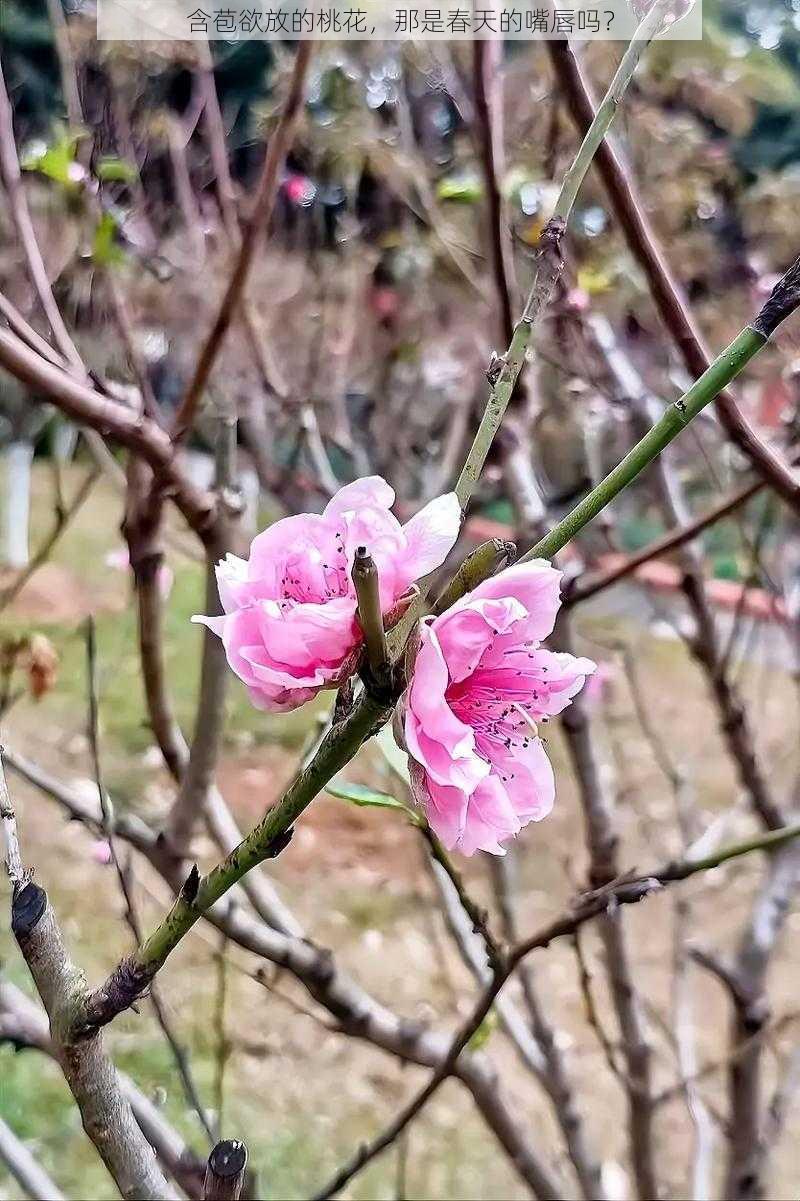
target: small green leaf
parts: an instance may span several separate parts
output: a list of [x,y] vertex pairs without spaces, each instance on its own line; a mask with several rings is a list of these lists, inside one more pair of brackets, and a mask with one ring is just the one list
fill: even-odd
[[21,158],[21,165],[24,170],[37,172],[72,190],[84,181],[85,169],[76,159],[76,149],[81,137],[73,133],[59,132],[50,144],[40,141],[33,142]]
[[465,174],[455,174],[442,179],[437,183],[436,193],[438,200],[469,204],[477,203],[481,198],[483,193],[482,184],[476,176]]
[[125,253],[118,244],[116,238],[118,228],[116,218],[110,213],[105,211],[95,229],[92,252],[92,259],[97,266],[104,267],[112,267],[125,261]]
[[328,785],[326,791],[331,795],[339,799],[345,800],[360,807],[374,807],[400,810],[413,822],[417,825],[419,819],[414,810],[403,802],[390,795],[375,790],[365,786],[345,781],[335,781]]
[[95,169],[95,174],[100,181],[128,183],[132,182],[137,176],[137,170],[135,166],[126,160],[116,157],[103,157],[98,162]]
[[498,1019],[494,1007],[488,1013],[469,1041],[468,1046],[470,1050],[476,1051],[482,1049],[488,1042],[498,1023]]

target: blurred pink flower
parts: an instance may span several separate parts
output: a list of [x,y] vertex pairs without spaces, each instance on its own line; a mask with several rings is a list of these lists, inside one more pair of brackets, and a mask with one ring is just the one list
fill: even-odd
[[597,666],[595,671],[587,681],[585,687],[584,698],[586,702],[593,705],[602,703],[607,700],[617,673],[613,664],[608,661],[601,661]]
[[591,304],[591,299],[588,292],[584,289],[579,287],[570,288],[566,297],[567,304],[576,312],[587,312]]
[[401,715],[404,739],[410,758],[412,788],[431,825],[446,847],[471,855],[478,849],[502,855],[502,844],[529,823],[546,817],[555,801],[553,772],[535,725],[562,711],[596,667],[592,661],[542,649],[539,642],[551,633],[560,603],[559,589],[561,574],[542,559],[514,566],[482,584],[438,618],[424,621],[412,681],[405,695]]
[[[130,569],[129,550],[125,547],[108,552],[105,557],[105,565],[119,571],[126,571]],[[159,592],[163,599],[168,599],[174,582],[174,574],[172,570],[167,564],[162,562],[158,572],[157,581]]]
[[268,711],[290,711],[312,698],[322,689],[336,687],[354,670],[361,634],[356,619],[356,599],[351,573],[356,547],[366,546],[378,568],[382,609],[386,617],[407,596],[414,581],[441,565],[459,534],[461,510],[454,492],[432,501],[402,527],[390,510],[395,493],[380,476],[364,478],[340,489],[321,515],[307,514],[282,519],[254,538],[248,561],[229,554],[217,567],[219,593],[224,613],[222,617],[194,617],[222,638],[230,667],[246,685],[253,705]]
[[93,842],[90,849],[90,855],[92,860],[96,863],[103,865],[108,865],[111,861],[111,848],[109,842],[104,839],[100,839]]

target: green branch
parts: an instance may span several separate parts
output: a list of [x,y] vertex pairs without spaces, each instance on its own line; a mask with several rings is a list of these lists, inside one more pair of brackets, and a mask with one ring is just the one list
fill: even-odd
[[383,703],[365,691],[349,716],[333,726],[324,739],[312,761],[296,778],[284,795],[242,842],[206,876],[200,877],[197,868],[193,868],[172,908],[149,938],[129,957],[120,963],[105,983],[86,997],[76,1021],[76,1032],[82,1035],[90,1034],[130,1006],[146,989],[169,955],[202,915],[247,873],[266,859],[275,857],[288,845],[294,823],[336,773],[352,759],[363,742],[389,719],[395,702]]
[[765,346],[768,338],[753,326],[748,326],[714,361],[696,383],[667,409],[659,420],[600,483],[543,538],[520,559],[521,563],[537,557],[551,558],[591,521],[653,461],[673,440],[743,369],[748,362]]
[[521,317],[515,326],[510,344],[504,356],[497,360],[490,394],[484,414],[455,488],[461,507],[465,509],[472,495],[524,364],[533,331],[545,310],[563,269],[560,247],[577,195],[597,151],[610,127],[643,53],[660,30],[674,0],[656,0],[655,4],[637,28],[579,149],[565,176],[551,217],[541,234],[537,248],[535,277]]

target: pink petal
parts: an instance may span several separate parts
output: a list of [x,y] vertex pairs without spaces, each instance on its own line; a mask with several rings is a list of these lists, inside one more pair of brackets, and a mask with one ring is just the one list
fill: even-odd
[[314,514],[302,514],[281,519],[256,536],[251,545],[248,573],[249,580],[259,582],[261,586],[260,597],[277,596],[283,575],[287,557],[291,556],[298,560],[315,550],[318,556],[334,555],[337,549],[335,539],[335,528],[321,516]]
[[355,622],[356,602],[355,597],[341,597],[321,604],[266,601],[257,606],[259,634],[269,658],[277,664],[303,669],[315,664],[338,664],[347,656],[360,639],[360,633]]
[[230,553],[216,565],[215,572],[220,601],[225,612],[229,613],[250,599],[250,591],[248,581],[248,561]]
[[474,672],[486,651],[492,648],[498,635],[509,631],[527,615],[523,606],[514,597],[494,600],[471,599],[448,611],[434,621],[433,626],[445,659],[451,683],[458,683]]
[[493,769],[500,777],[518,819],[521,828],[530,822],[543,820],[552,810],[555,798],[555,780],[553,770],[541,739],[532,736],[526,747],[515,747],[510,753],[500,748],[494,758]]
[[462,832],[466,818],[468,799],[467,794],[460,789],[441,785],[434,782],[417,763],[410,760],[410,775],[412,792],[416,800],[423,808],[430,826],[448,850],[455,849]]
[[433,571],[443,563],[458,538],[462,517],[462,511],[456,494],[452,492],[433,500],[413,516],[403,527],[407,548],[403,558],[402,569],[408,584]]
[[328,503],[324,512],[326,518],[337,517],[348,512],[356,512],[364,507],[389,510],[395,502],[395,492],[380,475],[362,478],[342,487]]
[[449,683],[447,668],[437,638],[429,626],[423,626],[421,634],[421,643],[415,664],[414,674],[407,696],[404,730],[408,751],[426,770],[435,782],[471,791],[479,780],[489,772],[489,766],[475,754],[475,738],[472,729],[457,718],[444,697]]
[[476,599],[492,599],[513,597],[519,601],[528,613],[524,623],[524,639],[540,641],[551,633],[560,604],[560,582],[562,573],[553,568],[547,561],[540,559],[514,565],[480,584],[474,591],[457,603],[454,609],[461,607]]
[[519,831],[522,824],[517,815],[502,781],[496,775],[491,775],[479,785],[469,798],[466,820],[458,846],[462,853],[469,856],[480,850],[494,854],[505,854],[502,843],[515,836]]

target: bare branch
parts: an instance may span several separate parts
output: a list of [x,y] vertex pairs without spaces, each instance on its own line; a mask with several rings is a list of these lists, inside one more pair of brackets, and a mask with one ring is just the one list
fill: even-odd
[[63,1195],[21,1140],[14,1133],[0,1116],[0,1159],[26,1195],[33,1201],[63,1201]]
[[295,62],[289,88],[276,129],[270,139],[260,179],[257,188],[250,217],[243,227],[241,241],[234,266],[214,323],[201,350],[193,376],[176,414],[172,432],[173,442],[179,443],[189,432],[216,359],[243,295],[250,270],[254,261],[259,239],[269,223],[277,194],[280,174],[302,106],[305,80],[314,45],[310,40],[297,43]]
[[[688,306],[664,259],[628,171],[607,139],[597,150],[596,164],[632,254],[646,275],[654,302],[691,375],[697,377],[707,370],[710,359]],[[728,436],[746,456],[757,471],[796,513],[800,510],[800,479],[778,454],[764,442],[741,411],[731,393],[725,390],[716,401],[717,412]],[[594,119],[594,104],[573,51],[567,42],[547,41],[547,50],[573,120],[580,133],[585,134]]]
[[156,423],[109,399],[76,378],[67,374],[28,347],[12,333],[0,329],[0,364],[34,391],[43,394],[68,416],[98,432],[107,435],[143,458],[148,463],[164,489],[172,497],[189,524],[202,540],[208,541],[214,525],[215,506],[213,497],[194,486],[184,474],[174,455],[174,450],[168,436]]
[[45,892],[23,876],[13,816],[0,764],[0,792],[12,884],[12,930],[48,1014],[59,1063],[81,1113],[84,1127],[124,1197],[141,1201],[161,1201],[175,1196],[158,1168],[151,1150],[135,1121],[113,1065],[104,1052],[100,1034],[78,1041],[69,1038],[70,1016],[80,1004],[85,987],[81,973],[70,960],[58,924]]
[[[121,1089],[130,1104],[137,1123],[167,1172],[175,1179],[188,1196],[195,1196],[203,1179],[205,1166],[186,1144],[176,1130],[168,1123],[160,1109],[142,1093],[130,1078],[120,1072],[118,1076]],[[9,1042],[17,1049],[30,1048],[44,1053],[57,1060],[57,1052],[50,1036],[47,1017],[37,1005],[11,983],[0,978],[0,1043]]]

